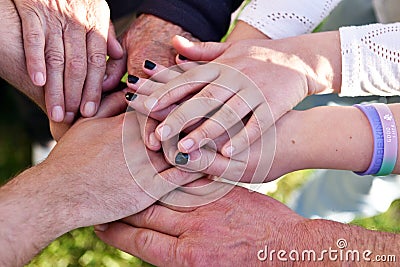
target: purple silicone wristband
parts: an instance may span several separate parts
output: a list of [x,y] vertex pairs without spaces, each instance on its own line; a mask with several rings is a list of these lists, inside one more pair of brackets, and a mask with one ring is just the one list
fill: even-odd
[[374,142],[374,147],[372,159],[369,167],[366,171],[362,172],[355,172],[356,174],[361,175],[373,175],[379,172],[383,161],[384,151],[384,141],[383,130],[379,115],[377,111],[373,106],[369,105],[360,105],[356,104],[354,106],[361,110],[368,119],[372,130]]
[[397,130],[395,121],[392,112],[386,104],[379,103],[381,104],[373,104],[377,112],[378,112],[383,129],[384,137],[384,155],[382,165],[378,172],[375,176],[380,176],[389,175],[393,170],[395,166],[397,159],[398,144],[397,135]]

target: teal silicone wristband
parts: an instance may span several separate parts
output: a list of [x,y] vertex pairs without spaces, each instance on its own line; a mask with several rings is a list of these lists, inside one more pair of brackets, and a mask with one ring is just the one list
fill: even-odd
[[379,103],[377,104],[372,104],[375,108],[379,115],[383,130],[384,138],[384,154],[382,164],[380,170],[374,175],[378,176],[382,176],[389,175],[393,170],[395,166],[397,159],[398,144],[396,124],[392,112],[386,104]]

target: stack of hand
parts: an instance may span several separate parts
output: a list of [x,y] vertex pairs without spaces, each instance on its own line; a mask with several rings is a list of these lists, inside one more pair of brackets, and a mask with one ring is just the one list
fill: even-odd
[[[374,254],[397,253],[398,238],[395,234],[380,233],[323,220],[308,220],[297,215],[282,204],[266,196],[214,181],[215,176],[242,182],[266,182],[292,171],[307,168],[331,168],[363,171],[367,169],[373,153],[372,135],[367,118],[356,108],[323,107],[300,112],[291,109],[307,95],[341,91],[341,65],[339,32],[307,35],[279,40],[259,40],[260,32],[247,29],[241,34],[235,31],[228,43],[194,43],[179,37],[173,39],[172,44],[180,56],[175,57],[179,67],[168,69],[175,56],[174,50],[170,49],[159,57],[153,56],[161,45],[169,42],[171,35],[184,33],[183,29],[150,15],[142,15],[125,33],[121,48],[114,36],[105,2],[80,4],[74,1],[49,4],[54,12],[49,16],[38,1],[33,7],[25,3],[4,1],[1,54],[5,60],[0,67],[1,75],[47,110],[56,140],[60,139],[55,149],[43,163],[22,173],[0,189],[0,248],[0,266],[22,265],[56,237],[75,228],[96,224],[96,234],[105,241],[156,265],[258,265],[268,249],[287,251],[267,258],[273,264],[279,264],[289,251],[313,250],[318,253],[335,246],[338,239],[343,238],[353,247],[361,251],[372,250]],[[127,66],[130,75],[127,90],[112,93]],[[136,39],[138,30],[149,31],[165,29],[160,41],[153,41],[151,33]],[[135,112],[126,112],[124,95]],[[393,115],[400,114],[399,105],[391,105]],[[146,58],[150,58],[140,70],[137,66]],[[26,59],[26,68],[17,64]],[[400,164],[396,164],[394,172],[400,172]],[[23,35],[15,34],[22,25]],[[233,37],[249,39],[240,42]],[[236,29],[247,26],[240,22]],[[107,50],[111,59],[106,63]],[[98,11],[105,16],[94,16]],[[381,244],[394,244],[387,248]]]

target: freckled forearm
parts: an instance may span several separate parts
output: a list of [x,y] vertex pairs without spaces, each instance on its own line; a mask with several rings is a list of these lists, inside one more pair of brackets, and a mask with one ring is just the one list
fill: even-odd
[[372,133],[368,121],[365,117],[357,108],[351,107],[319,107],[304,111],[295,111],[290,113],[277,122],[277,137],[276,166],[282,162],[286,169],[284,173],[302,169],[339,169],[357,171],[363,171],[368,168],[372,155],[373,146],[372,137]]

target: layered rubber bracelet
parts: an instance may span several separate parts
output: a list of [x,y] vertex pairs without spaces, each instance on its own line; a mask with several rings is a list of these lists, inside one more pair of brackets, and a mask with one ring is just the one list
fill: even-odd
[[368,119],[372,130],[374,142],[374,146],[372,159],[370,165],[366,171],[362,172],[355,172],[359,175],[372,175],[381,176],[390,174],[393,170],[395,166],[397,158],[397,149],[398,145],[397,136],[397,129],[393,115],[389,108],[384,104],[357,105],[353,105],[361,110]]
[[374,175],[379,176],[389,175],[393,170],[396,164],[398,147],[397,130],[395,121],[391,111],[386,104],[378,103],[380,104],[373,104],[379,115],[381,122],[383,130],[384,140],[384,155],[382,164],[380,170]]

